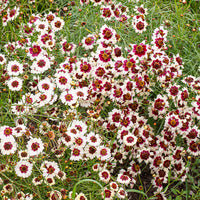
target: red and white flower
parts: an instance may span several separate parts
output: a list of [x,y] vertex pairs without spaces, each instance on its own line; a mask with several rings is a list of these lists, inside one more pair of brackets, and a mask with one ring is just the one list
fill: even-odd
[[123,141],[126,146],[128,146],[133,147],[136,143],[137,141],[137,137],[131,134],[127,134],[129,135],[125,135],[123,138]]
[[143,44],[145,43],[140,43],[139,45],[135,44],[134,46],[133,44],[133,51],[136,56],[142,57],[147,55],[147,47],[148,49],[147,45]]
[[39,45],[35,44],[33,44],[32,47],[29,48],[29,52],[27,54],[30,58],[32,61],[35,57],[36,58],[40,55],[41,55],[43,51]]
[[82,39],[81,44],[82,42],[82,45],[86,50],[93,49],[95,42],[96,39],[95,36],[94,36],[91,34],[88,35]]
[[97,157],[101,159],[102,160],[106,160],[110,159],[111,156],[110,149],[106,147],[102,146],[100,146],[98,150]]
[[1,126],[0,129],[0,138],[2,139],[6,137],[12,136],[13,134],[13,128],[8,126]]
[[37,156],[41,153],[42,153],[44,149],[44,145],[41,139],[39,138],[32,138],[28,141],[27,146],[28,152],[30,156]]
[[52,20],[54,21],[51,21],[51,24],[53,31],[58,31],[62,29],[65,23],[64,20],[60,19],[62,18],[56,17]]
[[7,73],[11,76],[18,76],[18,75],[23,73],[23,65],[21,64],[17,61],[10,61],[7,66]]
[[61,101],[63,104],[71,106],[77,102],[77,96],[75,92],[71,89],[72,90],[62,92],[60,96]]
[[50,70],[50,62],[49,58],[48,58],[45,56],[40,55],[40,56],[37,57],[36,61],[34,61],[30,67],[31,69],[31,73],[36,74],[41,74],[48,70],[49,68]]
[[11,91],[20,91],[21,88],[22,90],[23,80],[21,78],[15,77],[10,78],[7,82],[6,80],[6,83],[7,85]]
[[129,184],[131,180],[129,176],[121,174],[120,172],[117,177],[117,182],[123,184],[128,185]]
[[127,193],[123,188],[119,188],[118,192],[117,193],[117,197],[121,199],[125,199],[126,198],[128,194]]
[[100,180],[106,183],[108,183],[111,177],[110,172],[108,170],[104,169],[103,171],[99,172],[99,174]]
[[9,136],[1,138],[0,146],[0,150],[3,155],[7,155],[14,154],[17,149],[17,145],[18,147],[17,143],[12,135]]
[[73,149],[72,147],[70,160],[77,161],[82,159],[83,157],[83,149],[79,147],[74,147]]
[[40,168],[43,173],[43,176],[47,178],[52,178],[56,176],[60,170],[58,164],[54,161],[44,161],[41,166]]
[[75,51],[76,45],[72,43],[70,43],[67,41],[62,41],[61,46],[62,44],[62,52],[64,53],[71,54],[69,53],[74,53]]
[[23,160],[22,160],[18,162],[17,163],[15,167],[15,171],[17,175],[18,176],[24,178],[25,178],[29,177],[32,173],[33,164],[30,163],[30,162]]
[[51,94],[52,93],[54,89],[54,85],[51,80],[52,79],[46,78],[44,79],[39,81],[37,85],[39,91],[43,93],[47,93]]
[[101,41],[105,41],[103,42],[108,43],[112,42],[110,43],[115,44],[117,42],[116,37],[116,31],[110,27],[106,26],[108,25],[103,25],[100,30],[100,33]]
[[5,64],[7,60],[6,61],[5,55],[1,54],[0,55],[0,65],[1,65]]

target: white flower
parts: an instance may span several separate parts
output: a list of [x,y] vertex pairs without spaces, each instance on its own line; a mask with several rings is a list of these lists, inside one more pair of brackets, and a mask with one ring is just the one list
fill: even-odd
[[57,87],[62,91],[67,90],[65,89],[70,89],[71,85],[72,84],[70,84],[72,80],[69,74],[67,73],[61,73],[63,72],[59,73],[55,75],[56,77],[55,79]]
[[98,150],[97,157],[98,157],[102,160],[108,160],[111,156],[110,149],[106,147],[102,146],[100,146]]
[[29,159],[29,155],[27,150],[20,150],[18,153],[20,159],[23,160],[28,160]]
[[41,166],[41,171],[43,172],[43,176],[45,177],[49,177],[52,178],[57,175],[60,170],[58,164],[54,161],[44,161]]
[[117,197],[119,197],[121,199],[125,199],[126,195],[127,197],[127,192],[122,188],[120,188],[117,193]]
[[30,176],[32,172],[33,164],[29,163],[31,162],[21,160],[21,161],[18,162],[15,167],[15,171],[17,175],[18,176],[24,178],[26,178]]
[[44,146],[42,140],[39,138],[32,138],[28,141],[27,146],[28,152],[30,156],[36,156],[43,152]]
[[50,102],[52,96],[50,95],[52,94],[46,93],[47,94],[43,93],[37,93],[35,97],[36,97],[37,105],[37,107],[41,107],[44,106]]
[[22,125],[19,125],[14,128],[13,129],[13,134],[15,137],[19,137],[23,135],[26,131],[26,126]]
[[11,78],[7,81],[6,82],[7,85],[11,91],[19,91],[22,87],[23,82],[22,79],[21,79],[17,77],[13,77]]
[[2,139],[6,137],[12,136],[13,134],[13,128],[8,126],[1,126],[0,129],[0,138]]
[[120,173],[119,175],[118,173],[117,182],[119,183],[127,185],[130,183],[130,178],[126,175],[124,175]]
[[83,193],[79,193],[76,197],[75,200],[87,200],[87,198]]
[[77,99],[77,95],[75,94],[74,90],[69,90],[71,91],[65,91],[61,93],[60,98],[63,104],[71,106],[71,105],[76,103]]
[[32,180],[32,183],[36,186],[37,185],[41,185],[43,183],[43,179],[39,179],[38,177],[34,177]]
[[7,73],[11,76],[18,76],[18,75],[23,73],[23,65],[16,61],[10,61],[7,66]]
[[90,132],[87,136],[87,142],[90,144],[88,145],[99,146],[101,142],[100,136],[94,133],[95,132]]
[[137,141],[137,137],[131,134],[127,134],[129,135],[125,135],[123,138],[123,141],[126,146],[134,146],[135,145]]
[[31,73],[36,74],[41,74],[46,71],[50,68],[50,60],[45,56],[41,55],[39,56],[38,56],[36,61],[34,61],[30,67],[31,69]]
[[35,23],[35,27],[36,25],[35,29],[37,32],[41,32],[42,34],[46,32],[48,30],[49,26],[48,22],[46,19],[45,21],[37,20]]
[[71,151],[71,155],[70,160],[77,161],[82,159],[83,153],[83,149],[79,147],[74,147]]
[[84,151],[87,157],[87,158],[92,159],[93,159],[97,156],[97,152],[98,150],[97,146],[87,145],[84,147]]
[[90,34],[88,35],[82,39],[81,44],[82,42],[82,48],[83,46],[86,50],[93,49],[95,42],[96,39],[94,35]]
[[52,191],[51,190],[50,196],[50,200],[55,200],[53,199],[59,200],[63,199],[62,198],[61,192],[60,192],[56,190]]
[[64,25],[64,20],[60,19],[62,18],[56,17],[55,17],[53,21],[52,20],[51,24],[53,31],[57,31],[62,29]]
[[110,179],[110,172],[108,170],[104,170],[100,172],[99,173],[100,180],[106,183],[108,183]]
[[0,148],[1,152],[3,155],[7,155],[14,154],[17,149],[17,144],[13,136],[12,135],[10,136],[1,138]]
[[2,54],[0,54],[0,65],[2,65],[6,63],[6,59],[4,55]]

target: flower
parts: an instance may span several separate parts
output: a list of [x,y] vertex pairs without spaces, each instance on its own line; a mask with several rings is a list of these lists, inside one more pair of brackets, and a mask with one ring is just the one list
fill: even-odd
[[53,31],[58,31],[62,29],[65,23],[64,20],[60,19],[62,18],[56,17],[51,21],[51,24]]
[[137,44],[133,45],[133,51],[136,56],[142,57],[146,55],[147,51],[147,45],[143,44],[145,43],[140,43],[138,46]]
[[70,75],[68,73],[64,73],[60,72],[62,73],[55,74],[55,79],[57,87],[62,91],[67,90],[65,89],[69,89],[71,88],[71,84],[72,80]]
[[48,185],[49,186],[55,185],[55,181],[53,177],[46,176],[48,177],[45,177],[44,183]]
[[87,200],[87,198],[83,193],[79,193],[75,198],[75,200]]
[[63,137],[61,139],[62,143],[63,143],[68,147],[72,146],[72,145],[74,141],[74,135],[71,133],[65,133]]
[[5,64],[7,60],[6,59],[4,54],[0,54],[0,65],[1,65]]
[[83,153],[83,149],[79,147],[74,147],[73,149],[72,147],[70,160],[72,160],[77,161],[82,159]]
[[3,155],[7,155],[14,154],[17,149],[18,144],[17,143],[12,135],[9,136],[1,138],[0,147],[1,152]]
[[18,76],[18,75],[23,73],[23,65],[16,61],[10,61],[7,66],[7,73],[11,76]]
[[102,146],[100,146],[98,150],[97,157],[98,157],[102,160],[107,160],[111,157],[110,150],[109,148]]
[[49,27],[48,21],[46,19],[45,21],[37,20],[35,23],[35,27],[36,25],[35,30],[35,31],[43,33],[46,33]]
[[148,24],[147,23],[145,20],[137,19],[133,19],[133,28],[134,28],[136,33],[142,33],[147,30],[146,29],[146,28]]
[[[108,200],[112,200],[114,195],[114,192],[113,191],[106,188],[104,189],[104,193],[102,191],[102,197],[103,199]],[[105,198],[104,198],[104,194],[105,192]]]
[[105,20],[111,20],[112,16],[113,18],[113,13],[111,7],[109,6],[101,6],[101,11],[102,13],[101,17]]
[[38,177],[34,177],[32,180],[32,182],[35,186],[40,185],[43,183],[43,179],[42,179]]
[[75,51],[76,45],[72,43],[68,43],[67,41],[62,41],[61,46],[62,44],[62,51],[63,53],[67,53],[69,56],[70,53],[74,53]]
[[175,130],[176,130],[181,127],[180,119],[174,114],[166,116],[165,122],[165,126],[170,127],[170,129],[174,131]]
[[43,152],[44,148],[44,146],[42,140],[39,138],[32,138],[28,141],[27,146],[28,152],[30,156],[37,156],[41,153]]
[[93,48],[95,44],[95,37],[91,34],[88,35],[81,40],[82,46],[83,47],[87,50],[92,49],[93,49]]
[[20,150],[18,153],[20,160],[28,160],[30,156],[29,155],[28,150]]
[[100,172],[99,173],[100,180],[106,183],[108,183],[110,179],[111,176],[109,171],[108,170],[104,170]]
[[6,137],[12,136],[13,134],[13,128],[8,126],[1,126],[0,129],[0,135],[1,139],[5,138]]
[[5,185],[4,184],[3,190],[6,191],[4,192],[9,194],[13,192],[13,185],[9,183]]
[[[60,170],[58,164],[54,161],[47,161],[45,160],[42,164],[40,168],[43,173],[43,176],[46,178],[52,178],[58,175],[58,173]],[[53,183],[53,182],[54,181],[50,182]],[[47,181],[48,183],[48,180]]]
[[98,148],[99,144],[100,146],[101,140],[99,135],[94,133],[95,132],[89,132],[91,133],[87,134],[87,141],[89,144],[90,145],[97,146]]
[[84,148],[85,145],[87,140],[86,141],[86,137],[81,134],[76,134],[74,137],[74,143],[76,147],[79,147]]
[[36,60],[37,61],[34,61],[30,67],[31,69],[31,73],[36,74],[41,74],[48,70],[50,67],[50,60],[45,56],[41,55],[37,57]]
[[130,183],[131,179],[130,180],[129,176],[121,174],[120,172],[117,177],[117,182],[123,184],[128,185]]
[[119,189],[117,193],[117,197],[119,197],[121,199],[125,199],[128,194],[127,193],[123,188],[119,188]]
[[50,193],[50,200],[61,200],[62,198],[61,192],[60,192],[56,190],[52,191]]
[[51,94],[52,93],[54,89],[54,85],[51,80],[52,79],[46,78],[44,79],[39,81],[37,85],[39,91],[43,93],[47,93]]
[[16,77],[12,77],[7,81],[6,82],[7,85],[11,91],[20,91],[20,89],[21,89],[23,84],[23,80],[20,78]]
[[117,192],[119,188],[118,184],[117,183],[112,181],[111,183],[110,181],[110,185],[109,183],[111,190],[113,190],[115,192]]
[[18,162],[17,163],[15,167],[15,171],[17,175],[18,176],[24,178],[25,178],[29,177],[32,173],[33,164],[30,163],[30,162],[22,160],[21,160]]
[[63,104],[71,106],[71,105],[76,103],[77,101],[77,96],[74,91],[75,90],[70,89],[72,90],[62,92],[60,96],[61,101]]
[[134,146],[135,145],[137,141],[137,137],[133,135],[129,134],[127,136],[126,134],[123,138],[123,141],[126,146]]
[[116,36],[116,31],[110,27],[106,26],[108,25],[103,25],[100,30],[100,34],[101,40],[102,41],[106,43],[112,42],[110,43],[115,44],[117,40],[116,41],[115,34]]

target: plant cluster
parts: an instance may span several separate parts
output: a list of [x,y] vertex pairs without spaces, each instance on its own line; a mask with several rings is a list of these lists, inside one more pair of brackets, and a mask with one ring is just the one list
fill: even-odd
[[[4,199],[41,199],[48,198],[52,200],[72,198],[77,200],[87,199],[87,194],[72,192],[72,186],[65,183],[71,183],[74,171],[67,167],[67,163],[78,163],[82,166],[90,166],[84,173],[87,178],[95,177],[103,187],[101,198],[106,199],[124,199],[128,197],[127,189],[133,188],[142,172],[142,165],[150,169],[152,176],[151,182],[154,188],[154,197],[158,199],[165,199],[166,186],[175,180],[185,181],[189,168],[189,160],[193,157],[197,157],[200,153],[199,130],[200,108],[200,79],[182,73],[184,63],[178,54],[170,56],[167,53],[167,31],[162,24],[154,30],[149,44],[145,40],[130,44],[125,48],[121,46],[121,39],[120,35],[111,24],[106,24],[106,22],[118,21],[126,25],[131,25],[137,34],[141,34],[146,31],[148,24],[146,20],[147,10],[143,5],[135,6],[135,16],[130,16],[128,7],[116,2],[98,0],[82,1],[79,2],[83,6],[99,6],[101,18],[105,20],[105,24],[100,29],[90,33],[82,38],[80,43],[71,42],[66,35],[64,18],[53,12],[42,14],[32,14],[26,24],[20,24],[20,37],[17,41],[7,43],[4,47],[4,51],[0,53],[1,79],[5,88],[15,99],[9,99],[11,114],[15,124],[11,126],[5,124],[0,127],[0,155],[1,159],[0,170],[0,182],[2,186],[1,194]],[[3,25],[6,26],[19,15],[19,8],[7,9],[7,14],[3,16]],[[77,56],[77,47],[83,48],[84,56]],[[23,187],[22,181],[30,180],[30,184]],[[9,175],[14,172],[16,176],[15,181]],[[38,189],[32,189],[32,185]],[[41,193],[40,188],[45,192]]]

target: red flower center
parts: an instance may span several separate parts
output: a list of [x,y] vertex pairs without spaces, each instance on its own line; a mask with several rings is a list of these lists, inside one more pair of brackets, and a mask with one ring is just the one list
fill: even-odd
[[26,173],[28,170],[28,166],[24,165],[21,165],[20,168],[21,173]]
[[14,81],[11,83],[12,87],[18,87],[19,83],[18,81]]
[[13,146],[11,142],[5,142],[4,147],[5,150],[9,150],[12,149]]
[[15,72],[19,71],[19,66],[15,65],[14,64],[11,68],[11,71]]

